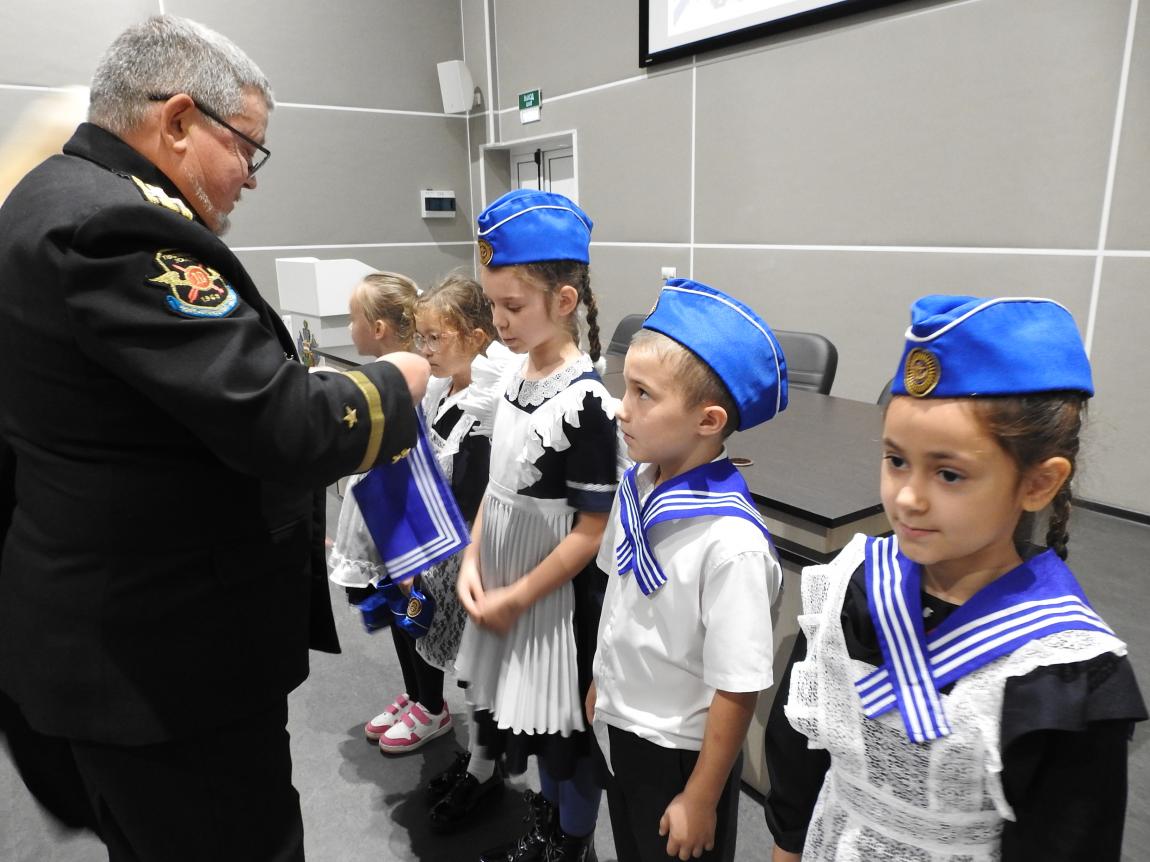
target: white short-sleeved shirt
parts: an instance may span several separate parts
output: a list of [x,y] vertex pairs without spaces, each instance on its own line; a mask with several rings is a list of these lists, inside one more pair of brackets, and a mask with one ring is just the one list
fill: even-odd
[[[616,495],[597,562],[609,576],[593,668],[597,692],[595,723],[615,726],[665,747],[700,750],[709,708],[716,689],[747,693],[768,688],[773,682],[773,634],[772,611],[781,590],[782,570],[761,530],[746,520],[732,516],[702,516],[658,523],[647,534],[655,556],[667,577],[665,585],[651,595],[644,595],[632,573],[618,575],[614,549],[622,534]],[[647,463],[638,470],[636,481],[641,503],[651,494],[656,467]]]

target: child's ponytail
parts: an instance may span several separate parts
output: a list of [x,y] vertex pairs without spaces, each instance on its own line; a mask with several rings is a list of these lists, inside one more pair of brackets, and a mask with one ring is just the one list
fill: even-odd
[[416,283],[406,276],[394,272],[382,271],[366,275],[352,294],[361,307],[368,321],[382,320],[390,326],[405,350],[411,347],[414,335],[414,305],[419,293]]

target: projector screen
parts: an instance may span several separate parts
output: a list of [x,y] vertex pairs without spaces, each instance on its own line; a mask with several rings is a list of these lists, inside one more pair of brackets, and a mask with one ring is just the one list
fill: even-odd
[[646,66],[753,38],[888,4],[895,0],[640,0],[640,67]]

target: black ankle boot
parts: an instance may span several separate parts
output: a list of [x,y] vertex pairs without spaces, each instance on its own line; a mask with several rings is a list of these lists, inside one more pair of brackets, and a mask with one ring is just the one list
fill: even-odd
[[467,770],[471,757],[470,751],[460,751],[453,762],[447,769],[431,778],[425,786],[425,797],[428,805],[433,806],[447,794]]
[[529,825],[528,831],[515,840],[484,851],[479,858],[479,862],[542,862],[546,848],[557,828],[557,810],[543,795],[527,789],[524,793],[524,800],[528,806],[528,812],[524,819]]
[[454,831],[470,825],[482,811],[502,795],[505,786],[502,771],[497,767],[491,777],[482,783],[470,772],[465,772],[448,792],[429,811],[429,825],[433,832],[442,833]]
[[557,828],[546,850],[544,858],[545,862],[597,862],[593,841],[594,833],[580,837],[569,835],[560,828]]

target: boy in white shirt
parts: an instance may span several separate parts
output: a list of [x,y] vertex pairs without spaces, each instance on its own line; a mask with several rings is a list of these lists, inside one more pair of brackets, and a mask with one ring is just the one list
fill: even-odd
[[608,768],[605,780],[619,862],[665,860],[670,856],[726,860],[734,859],[741,747],[760,691],[772,685],[772,610],[781,589],[781,571],[769,535],[742,477],[725,455],[724,438],[773,418],[788,403],[785,357],[769,327],[747,306],[713,288],[685,279],[668,280],[655,307],[632,342],[625,363],[626,392],[617,416],[629,454],[636,462],[621,482],[597,563],[609,575],[587,712]]

